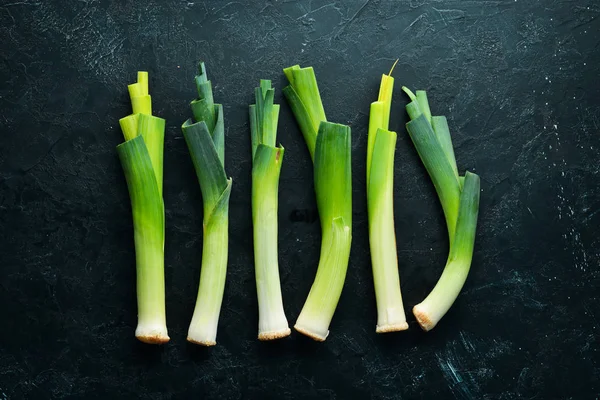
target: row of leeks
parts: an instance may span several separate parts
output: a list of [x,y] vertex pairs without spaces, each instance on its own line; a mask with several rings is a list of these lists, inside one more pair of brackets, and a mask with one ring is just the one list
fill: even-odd
[[[351,130],[348,126],[327,121],[313,68],[296,65],[283,70],[290,84],[282,90],[303,135],[313,163],[315,192],[322,231],[321,253],[314,282],[294,327],[299,332],[319,341],[325,340],[342,291],[348,266],[352,236]],[[146,72],[139,72],[137,82],[129,86],[133,113],[119,121],[126,141],[117,147],[130,194],[133,217],[137,280],[138,322],[136,337],[143,342],[160,344],[168,341],[165,311],[164,257],[165,215],[162,195],[164,120],[153,115]],[[224,122],[222,105],[214,102],[212,88],[204,63],[200,63],[195,80],[198,97],[190,103],[193,116],[181,126],[201,189],[203,204],[203,252],[198,296],[188,332],[188,341],[207,346],[216,344],[217,328],[225,284],[228,254],[228,214],[232,180],[226,176],[224,165]],[[411,101],[406,107],[410,119],[406,128],[438,194],[446,218],[450,247],[447,264],[437,284],[425,300],[412,309],[423,330],[431,330],[448,311],[462,289],[471,265],[479,205],[480,184],[478,175],[469,172],[459,175],[447,120],[442,116],[432,116],[426,93],[422,91],[413,92],[403,87]],[[284,148],[276,142],[280,106],[274,103],[274,91],[269,80],[261,80],[255,91],[255,103],[249,106],[252,167],[252,214],[255,270],[259,315],[259,340],[270,340],[289,336],[290,330],[283,306],[278,261],[278,191]],[[401,293],[393,209],[393,180],[396,133],[389,130],[389,124],[394,80],[391,73],[382,75],[378,99],[371,104],[367,148],[367,193],[369,238],[377,307],[376,332],[381,333],[408,329]]]

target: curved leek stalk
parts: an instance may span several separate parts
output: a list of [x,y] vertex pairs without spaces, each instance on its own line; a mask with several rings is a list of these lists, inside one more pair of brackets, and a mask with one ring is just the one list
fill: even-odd
[[155,344],[161,344],[169,341],[166,323],[165,304],[164,263],[164,206],[162,197],[163,151],[165,120],[151,115],[151,98],[148,92],[148,72],[139,71],[138,82],[128,86],[134,114],[121,118],[120,123],[126,141],[118,146],[117,150],[124,172],[130,195],[133,216],[136,259],[138,322],[135,334],[140,341]]
[[224,291],[228,254],[228,211],[232,180],[226,177],[224,167],[224,127],[222,106],[213,102],[211,83],[207,78],[204,62],[199,64],[199,72],[195,79],[199,97],[190,103],[195,121],[189,119],[181,126],[195,169],[201,189],[204,207],[203,226],[204,233],[201,274],[197,300],[188,332],[187,340],[193,343],[208,346],[215,345],[219,315]]
[[318,341],[324,341],[329,334],[329,327],[339,300],[345,279],[350,254],[352,221],[351,156],[351,143],[350,128],[344,125],[325,122],[321,122],[316,141],[314,169],[315,188],[322,232],[321,253],[316,277],[303,308],[294,327],[298,331]]
[[368,137],[367,162],[367,192],[370,246],[378,315],[376,332],[380,333],[407,330],[407,326],[400,286],[394,224],[393,199],[393,185],[394,159],[396,140],[396,133],[388,130],[394,79],[390,75],[382,75],[378,101],[371,103]]
[[327,122],[313,67],[301,68],[296,65],[283,70],[290,84],[283,91],[303,135],[314,164],[315,189],[322,231],[321,255],[316,277],[304,306],[294,327],[298,331],[318,341],[324,341],[329,334],[329,326],[338,303],[345,279],[350,252],[352,220],[351,159],[351,144],[350,127]]
[[421,159],[431,178],[443,208],[448,230],[450,249],[448,259],[443,273],[435,287],[425,300],[413,308],[413,313],[422,328],[427,331],[433,329],[449,309],[457,297],[465,282],[471,265],[479,207],[480,179],[476,174],[468,172],[462,177],[458,175],[453,147],[446,119],[442,117],[431,116],[425,91],[417,91],[416,95],[406,88],[402,88],[413,101],[406,106],[411,121],[405,125]]
[[271,340],[289,336],[291,332],[284,312],[279,275],[278,254],[277,248],[278,214],[278,188],[280,171],[284,153],[284,147],[275,147],[279,105],[273,103],[274,91],[269,80],[261,80],[260,87],[256,88],[256,104],[249,106],[253,163],[252,172],[252,216],[256,281],[259,310],[259,340]]
[[479,176],[466,171],[464,185],[460,198],[460,203],[454,240],[451,246],[447,263],[441,277],[432,291],[425,300],[413,307],[413,312],[422,328],[427,331],[432,329],[446,313],[450,308],[458,296],[466,280],[472,260],[479,206],[480,184]]

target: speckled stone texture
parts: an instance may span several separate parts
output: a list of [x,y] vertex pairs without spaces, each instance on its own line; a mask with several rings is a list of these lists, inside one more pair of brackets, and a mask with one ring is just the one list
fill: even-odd
[[[596,0],[406,1],[122,1],[27,0],[0,2],[0,399],[294,399],[552,399],[593,399],[600,396],[599,190],[600,108],[600,6]],[[273,79],[281,109],[278,140],[287,148],[280,181],[280,263],[285,308],[291,324],[296,320],[315,275],[320,243],[309,153],[280,90],[285,84],[282,68],[298,63],[315,67],[328,119],[353,126],[354,240],[345,288],[326,343],[316,343],[297,334],[273,344],[257,341],[257,302],[254,282],[250,211],[250,145],[247,109],[260,78]],[[409,331],[377,336],[375,300],[369,260],[365,190],[365,159],[369,103],[376,99],[381,74],[398,58],[391,127],[398,132],[395,174],[395,212],[401,280],[406,310],[424,298],[439,277],[447,254],[446,228],[435,192],[404,128],[406,100],[399,86],[428,90],[434,114],[448,115],[460,171],[473,170],[482,176],[480,221],[472,270],[464,289],[449,313],[431,333],[423,333],[409,312]],[[134,82],[138,68],[148,70],[155,114],[166,119],[165,166],[167,318],[171,343],[162,347],[144,345],[133,338],[136,320],[134,251],[129,197],[115,148],[122,140],[117,119],[130,113],[126,84]],[[229,270],[216,348],[203,349],[184,342],[197,291],[202,243],[201,194],[180,129],[195,93],[193,78],[198,59],[206,61],[217,101],[225,105],[227,174],[233,178]]]

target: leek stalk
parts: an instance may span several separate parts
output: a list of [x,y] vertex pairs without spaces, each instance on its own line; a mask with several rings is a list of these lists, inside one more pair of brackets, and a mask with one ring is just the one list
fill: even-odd
[[466,171],[464,177],[459,176],[449,130],[445,117],[432,116],[425,91],[417,91],[416,95],[406,88],[402,88],[412,100],[406,107],[411,120],[406,125],[407,130],[423,163],[431,178],[443,208],[448,231],[450,247],[449,254],[445,268],[435,287],[424,301],[414,306],[413,313],[421,327],[426,331],[432,330],[450,308],[458,296],[466,280],[471,264],[473,253],[479,207],[480,185],[479,175]]
[[349,126],[327,122],[313,69],[294,66],[283,70],[290,83],[283,91],[297,120],[314,163],[314,182],[322,233],[321,254],[316,276],[306,301],[294,327],[297,331],[318,341],[324,341],[329,333],[329,327],[339,300],[345,279],[349,258],[351,242],[352,216],[351,161],[351,132]]
[[377,333],[400,331],[408,328],[401,294],[394,224],[393,199],[393,187],[394,157],[397,134],[388,130],[394,80],[391,74],[393,68],[388,75],[382,74],[378,101],[371,103],[368,136],[367,159],[367,193],[370,249],[378,315],[376,329]]
[[203,243],[202,262],[198,295],[187,338],[189,342],[206,346],[215,345],[219,317],[224,290],[228,255],[228,213],[232,179],[226,177],[224,166],[224,125],[222,104],[214,104],[211,82],[207,78],[205,64],[200,62],[198,75],[194,77],[199,97],[190,103],[194,118],[186,121],[182,126],[182,131],[190,153],[201,189],[203,201]]
[[164,267],[164,236],[165,228],[164,205],[162,195],[163,151],[165,120],[152,115],[151,97],[148,93],[148,73],[141,70],[138,74],[138,82],[128,86],[133,110],[133,114],[123,118],[119,122],[126,141],[116,147],[127,183],[130,196],[133,217],[136,258],[136,286],[138,310],[138,323],[135,333],[136,338],[145,343],[160,344],[168,342],[169,338],[166,325]]
[[252,213],[255,268],[257,292],[259,309],[259,325],[258,340],[271,340],[289,336],[291,332],[283,307],[279,273],[277,241],[278,223],[278,192],[279,178],[284,152],[283,146],[276,147],[276,137],[279,109],[279,105],[273,103],[274,91],[269,80],[261,80],[260,85],[255,91],[255,104],[249,106],[253,167],[252,165]]

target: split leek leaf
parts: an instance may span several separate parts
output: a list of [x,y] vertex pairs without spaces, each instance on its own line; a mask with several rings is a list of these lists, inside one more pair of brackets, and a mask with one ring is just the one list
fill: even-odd
[[431,123],[431,119],[432,117],[428,100],[426,93],[426,91],[422,90],[417,90],[416,93],[416,99],[420,109],[427,119],[429,123]]
[[459,177],[458,172],[453,146],[449,129],[447,121],[445,116],[432,116],[431,119],[431,124],[440,145],[444,151],[449,162],[457,178]]
[[314,156],[317,136],[321,121],[327,121],[321,99],[314,71],[312,67],[301,68],[300,66],[297,65],[283,69],[290,84],[282,90],[288,102],[303,135],[311,156],[314,162]]
[[382,75],[378,100],[371,104],[368,137],[367,160],[367,190],[369,233],[369,238],[378,317],[377,321],[376,332],[381,333],[405,330],[408,328],[401,294],[394,224],[393,199],[393,187],[394,159],[396,140],[396,133],[388,130],[394,80],[390,71],[389,75]]
[[165,120],[151,115],[151,105],[148,90],[148,72],[139,71],[138,82],[128,86],[134,113],[119,120],[126,141],[118,146],[117,150],[124,172],[130,195],[133,216],[136,263],[138,315],[138,324],[135,335],[140,341],[158,344],[168,342],[169,338],[166,325],[164,269],[164,235],[165,229],[164,206],[162,196],[163,164],[163,151]]
[[211,82],[208,80],[204,63],[200,63],[198,75],[194,78],[198,92],[198,98],[190,103],[195,120],[188,119],[182,126],[183,134],[191,156],[201,189],[203,201],[203,243],[202,262],[198,295],[187,338],[189,342],[207,346],[215,345],[218,323],[225,285],[228,254],[228,214],[232,180],[227,179],[224,168],[224,127],[222,106],[213,102]]
[[445,116],[431,116],[431,113],[427,96],[426,91],[417,91],[416,95],[411,92],[407,87],[402,87],[403,91],[408,95],[412,102],[406,106],[407,111],[411,119],[416,119],[422,112],[429,122],[437,138],[439,143],[456,175],[457,179],[459,178],[455,156],[448,124]]
[[447,312],[457,297],[465,282],[471,264],[479,206],[480,180],[476,174],[466,172],[465,177],[459,176],[447,122],[444,117],[431,116],[427,94],[423,91],[417,91],[416,97],[410,90],[402,88],[412,100],[406,107],[411,121],[406,124],[407,130],[423,163],[431,178],[443,208],[447,226],[450,246],[449,257],[441,277],[433,290],[424,301],[413,308],[413,313],[422,328],[427,331],[433,328]]
[[460,188],[459,181],[455,174],[453,169],[432,128],[424,114],[418,114],[420,115],[407,123],[406,127],[420,157],[432,180],[441,203],[445,215],[450,242],[453,241],[458,213],[460,193]]
[[339,300],[345,279],[349,258],[351,243],[352,215],[351,162],[351,143],[350,128],[344,125],[326,122],[321,122],[316,140],[314,166],[315,188],[322,232],[321,254],[316,276],[307,299],[295,325],[296,330],[318,341],[324,341],[328,335],[330,324]]
[[143,114],[152,115],[151,95],[149,95],[148,84],[148,73],[144,71],[138,71],[138,80],[136,83],[128,85],[128,90],[130,95],[130,99],[132,104],[133,114]]
[[255,89],[255,98],[256,104],[250,105],[249,109],[251,133],[252,155],[252,212],[254,251],[256,281],[259,310],[259,325],[258,340],[271,340],[289,336],[291,332],[284,312],[279,274],[278,253],[277,243],[278,223],[278,189],[280,172],[284,153],[283,146],[275,147],[279,109],[279,105],[273,103],[274,91],[269,80],[261,80],[260,86]]
[[371,161],[377,130],[380,128],[386,130],[389,128],[389,124],[391,105],[394,83],[394,79],[391,75],[398,60],[395,61],[388,75],[384,74],[382,76],[378,98],[376,102],[371,103],[368,134],[367,155],[367,183],[370,175]]

